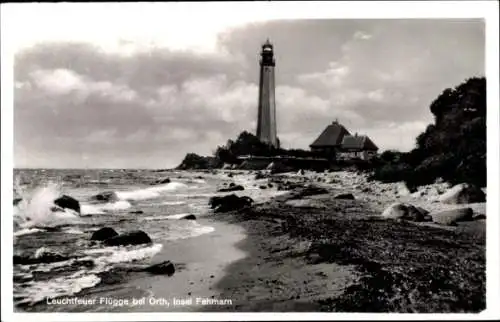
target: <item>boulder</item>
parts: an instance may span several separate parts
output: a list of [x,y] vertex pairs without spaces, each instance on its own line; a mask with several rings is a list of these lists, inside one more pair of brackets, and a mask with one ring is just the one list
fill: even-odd
[[424,221],[425,214],[421,212],[414,206],[410,204],[398,203],[393,203],[383,211],[384,212],[380,215],[384,218],[389,219],[402,219],[414,221]]
[[354,200],[355,198],[353,194],[351,193],[342,193],[344,194],[339,194],[334,197],[334,199],[341,199]]
[[141,210],[132,210],[134,211],[130,211],[127,213],[132,214],[142,214],[145,212]]
[[252,205],[253,201],[250,197],[245,196],[241,197],[236,196],[235,194],[220,197],[217,196],[210,198],[209,203],[210,207],[217,213],[233,211],[234,210],[238,210]]
[[91,240],[103,241],[110,238],[117,236],[118,236],[118,234],[113,228],[109,227],[104,227],[94,232],[91,237]]
[[181,218],[181,219],[188,220],[196,220],[196,216],[192,214],[188,214],[190,215],[187,215]]
[[107,192],[103,192],[91,197],[91,200],[101,202],[113,202],[118,201],[118,198],[115,192],[114,191],[111,191]]
[[15,198],[13,201],[13,205],[15,206],[19,204],[22,200],[22,198]]
[[244,187],[240,185],[234,185],[234,183],[232,187],[231,185],[227,188],[222,188],[217,191],[219,192],[227,192],[240,191],[244,190]]
[[118,235],[104,240],[104,243],[109,246],[117,246],[130,245],[147,244],[152,242],[149,236],[144,232],[140,230],[136,230]]
[[259,188],[262,189],[267,189],[267,186],[265,185],[260,185]]
[[439,224],[446,225],[454,225],[460,221],[473,221],[473,212],[472,208],[458,208],[454,209],[443,211],[432,213],[429,215],[432,217],[432,221]]
[[450,204],[463,204],[485,202],[486,200],[486,196],[484,192],[479,188],[473,185],[465,183],[463,183],[454,186],[447,191],[439,197],[439,201],[443,203]]
[[165,275],[172,276],[175,272],[175,268],[172,262],[168,261],[165,261],[160,263],[151,265],[144,269],[147,272],[158,275]]
[[80,213],[80,205],[79,201],[71,197],[66,195],[63,195],[55,200],[54,199],[54,204],[62,208],[68,209],[72,209],[78,213]]

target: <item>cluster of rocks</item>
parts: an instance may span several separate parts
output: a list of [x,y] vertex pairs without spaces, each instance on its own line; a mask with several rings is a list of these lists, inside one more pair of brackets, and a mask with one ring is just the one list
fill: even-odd
[[91,237],[91,240],[104,242],[103,243],[108,246],[120,246],[133,245],[148,244],[153,242],[148,235],[144,231],[140,230],[136,230],[119,234],[111,227],[104,227],[94,232]]
[[231,182],[227,187],[221,188],[216,191],[221,192],[228,192],[241,191],[245,190],[243,186],[239,185],[235,185],[237,184]]
[[247,196],[240,197],[234,194],[224,196],[214,196],[209,199],[209,206],[213,209],[215,213],[221,213],[233,211],[238,210],[249,207],[254,203],[253,199]]
[[408,203],[394,203],[384,210],[381,216],[387,219],[398,219],[419,222],[432,222],[443,225],[455,225],[461,221],[470,221],[481,218],[483,216],[477,215],[475,216],[473,211],[470,207],[452,209],[441,211],[430,212],[427,210]]

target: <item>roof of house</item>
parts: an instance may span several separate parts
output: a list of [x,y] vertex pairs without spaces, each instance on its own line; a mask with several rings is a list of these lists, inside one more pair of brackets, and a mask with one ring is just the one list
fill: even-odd
[[331,124],[326,127],[326,128],[319,136],[309,147],[319,147],[336,146],[340,146],[345,135],[350,135],[347,129],[336,121]]
[[342,149],[355,150],[367,150],[374,151],[378,150],[378,148],[368,136],[364,135],[359,135],[361,136],[355,135],[356,136],[348,135],[344,137],[341,146]]

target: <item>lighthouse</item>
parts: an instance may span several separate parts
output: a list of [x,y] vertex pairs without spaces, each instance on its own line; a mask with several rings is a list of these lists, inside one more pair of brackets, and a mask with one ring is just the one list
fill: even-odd
[[268,144],[276,148],[279,148],[279,142],[277,137],[276,118],[275,89],[275,63],[273,46],[268,39],[262,46],[260,64],[259,94],[258,103],[257,137],[258,137],[260,141]]

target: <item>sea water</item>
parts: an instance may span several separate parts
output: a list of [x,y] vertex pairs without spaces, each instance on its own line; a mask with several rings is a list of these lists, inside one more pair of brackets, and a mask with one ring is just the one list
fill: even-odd
[[[211,196],[228,194],[216,192],[224,182],[233,182],[244,186],[245,190],[235,194],[251,196],[256,202],[263,202],[277,194],[284,193],[271,189],[261,190],[251,174],[234,175],[231,179],[224,173],[215,173],[112,169],[104,170],[81,170],[15,169],[14,197],[23,199],[13,207],[14,233],[14,255],[34,259],[49,255],[56,255],[63,259],[49,263],[14,265],[14,303],[17,311],[43,311],[48,308],[46,304],[54,299],[71,296],[100,287],[108,287],[107,294],[111,296],[125,291],[126,280],[134,278],[134,274],[128,274],[110,288],[102,279],[104,274],[126,264],[147,264],[154,255],[161,251],[164,244],[179,239],[190,238],[214,232],[214,228],[195,220],[178,220],[191,213],[200,218],[212,215],[207,202]],[[119,233],[141,229],[151,237],[153,244],[115,247],[107,247],[90,241],[91,233],[103,227],[111,227]],[[71,210],[53,211],[54,200],[63,194],[76,198],[81,204],[80,214]],[[95,203],[91,197],[103,192],[114,192],[117,198],[109,202]],[[169,177],[171,181],[165,184],[155,184],[158,180]],[[85,311],[85,304],[77,310]]]

